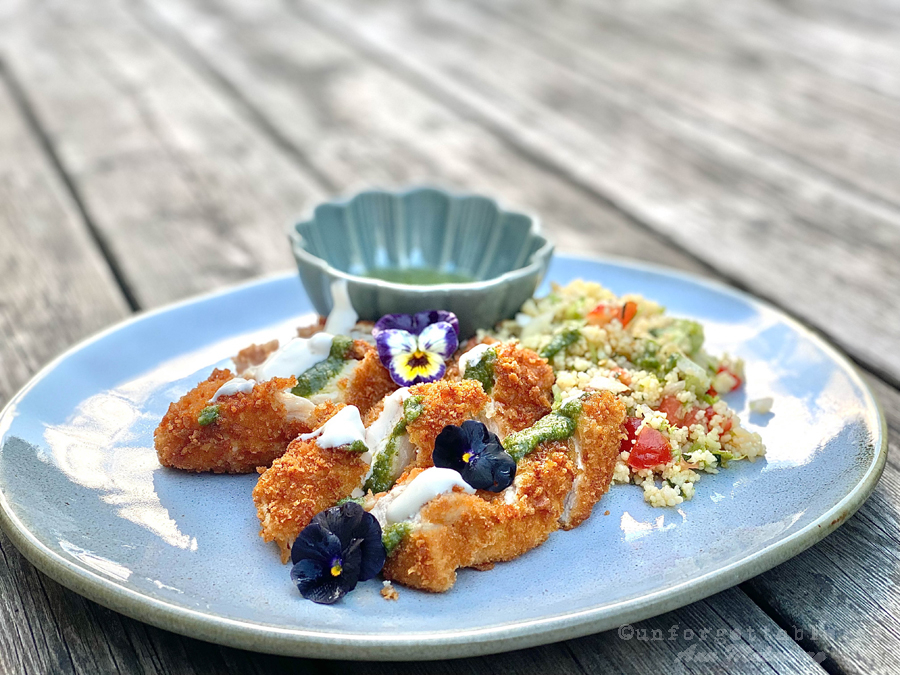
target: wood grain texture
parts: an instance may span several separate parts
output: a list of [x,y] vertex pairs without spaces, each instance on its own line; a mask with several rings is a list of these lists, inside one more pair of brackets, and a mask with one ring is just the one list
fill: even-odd
[[[892,347],[900,333],[900,269],[893,253],[900,245],[900,212],[805,172],[745,136],[727,131],[671,101],[662,103],[615,72],[594,66],[589,71],[561,64],[537,52],[526,35],[512,40],[507,26],[489,14],[464,5],[423,2],[404,9],[396,2],[372,4],[348,0],[324,5],[298,1],[297,10],[458,109],[465,111],[517,146],[539,157],[575,182],[613,202],[666,235],[733,280],[787,307],[895,381],[900,380],[900,355]],[[854,302],[839,305],[831,301],[832,292],[855,298]]]
[[616,630],[543,647],[486,658],[465,659],[446,662],[361,664],[340,662],[331,665],[333,675],[379,675],[391,673],[402,675],[474,675],[486,672],[486,666],[509,675],[537,675],[542,673],[592,675],[604,673],[642,674],[659,672],[673,675],[737,673],[825,673],[817,662],[825,659],[824,654],[806,654],[780,629],[772,626],[767,617],[737,589],[731,589],[715,597],[634,625],[627,625]]
[[666,260],[672,266],[703,273],[704,267],[685,254],[674,253],[664,241],[639,229],[632,220],[534,163],[474,123],[449,110],[314,27],[289,14],[281,2],[164,2],[140,4],[145,22],[186,56],[237,96],[287,144],[304,153],[310,163],[338,193],[346,193],[374,185],[390,187],[433,182],[459,189],[492,194],[513,205],[538,212],[561,250]]
[[[477,6],[500,19],[503,37],[514,40],[526,37],[531,48],[560,64],[584,71],[611,71],[633,88],[665,105],[668,100],[731,131],[766,144],[768,153],[842,187],[849,185],[895,207],[900,206],[900,98],[874,92],[870,88],[836,77],[801,59],[753,39],[754,34],[768,35],[769,24],[755,31],[748,30],[749,19],[722,26],[713,18],[722,12],[714,6],[693,6],[688,18],[673,23],[672,12],[642,4],[603,5],[596,3],[566,2],[551,7],[526,0],[480,1]],[[829,53],[822,48],[818,61],[828,62]]]
[[277,150],[275,144],[170,51],[135,23],[119,2],[71,3],[53,0],[4,24],[3,41],[9,68],[27,87],[38,117],[108,244],[141,306],[148,307],[293,265],[285,235],[288,221],[309,201],[323,195],[320,182]]

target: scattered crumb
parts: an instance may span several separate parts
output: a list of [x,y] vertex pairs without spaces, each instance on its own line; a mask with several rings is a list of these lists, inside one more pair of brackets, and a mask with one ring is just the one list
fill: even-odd
[[606,510],[603,515],[606,516],[610,515],[610,511],[608,510]]
[[749,406],[751,411],[756,413],[763,414],[769,413],[771,410],[774,402],[772,397],[765,397],[750,401]]
[[391,600],[395,601],[399,598],[399,594],[396,589],[392,586],[391,582],[387,580],[383,581],[383,586],[380,592],[383,598],[387,600]]

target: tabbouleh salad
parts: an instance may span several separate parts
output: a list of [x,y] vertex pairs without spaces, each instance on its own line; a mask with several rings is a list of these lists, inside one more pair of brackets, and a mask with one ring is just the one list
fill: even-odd
[[557,402],[593,390],[608,390],[618,395],[627,407],[626,431],[612,481],[642,486],[645,501],[652,506],[674,506],[692,498],[701,472],[714,473],[736,460],[754,460],[766,453],[760,436],[743,428],[737,415],[719,396],[741,387],[744,378],[743,361],[726,355],[712,356],[703,349],[704,333],[699,322],[667,316],[662,306],[635,294],[618,297],[597,283],[576,280],[565,286],[553,285],[549,296],[527,301],[515,319],[502,323],[495,331],[478,333],[503,341],[514,340],[548,358],[557,375],[553,390]]

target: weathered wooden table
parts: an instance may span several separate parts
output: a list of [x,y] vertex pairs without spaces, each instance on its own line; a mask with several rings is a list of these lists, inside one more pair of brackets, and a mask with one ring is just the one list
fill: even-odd
[[777,304],[835,341],[867,374],[888,416],[894,453],[871,500],[836,533],[802,555],[738,587],[635,627],[661,631],[664,639],[625,639],[616,631],[500,656],[447,663],[392,664],[302,661],[248,653],[199,642],[115,614],[41,576],[0,535],[0,669],[3,673],[596,672],[900,672],[900,468],[896,459],[900,398],[900,4],[893,0],[747,0],[646,0],[635,2],[476,0],[453,2],[253,0],[9,1],[0,6],[0,396],[4,402],[46,361],[81,338],[134,312],[293,265],[282,229],[308,203],[359,187],[428,181],[488,193],[539,212],[562,250],[624,256],[657,262],[726,281]]

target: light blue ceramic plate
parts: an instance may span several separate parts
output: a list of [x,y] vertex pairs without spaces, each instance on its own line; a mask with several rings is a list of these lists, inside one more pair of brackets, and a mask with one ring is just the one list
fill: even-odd
[[[256,476],[187,475],[158,466],[151,433],[169,404],[241,346],[293,326],[311,309],[295,274],[264,280],[137,317],[81,344],[49,365],[13,399],[0,417],[0,522],[13,541],[40,570],[76,591],[118,611],[165,628],[215,642],[262,651],[329,658],[424,659],[491,653],[588,634],[670,610],[738,583],[789,558],[824,537],[857,509],[874,487],[887,456],[884,420],[870,391],[844,357],[789,317],[744,294],[681,274],[635,264],[559,257],[552,264],[547,278],[561,283],[577,277],[601,281],[617,292],[638,292],[662,302],[674,313],[705,322],[710,348],[739,354],[746,359],[747,389],[729,400],[769,446],[767,461],[740,464],[700,482],[694,500],[672,509],[649,509],[636,486],[614,486],[587,523],[574,531],[555,533],[545,545],[490,572],[462,571],[453,591],[434,596],[401,588],[397,603],[381,599],[378,581],[366,582],[334,607],[302,601],[274,549],[261,541],[250,495]],[[748,415],[747,399],[774,396],[773,414]]]

